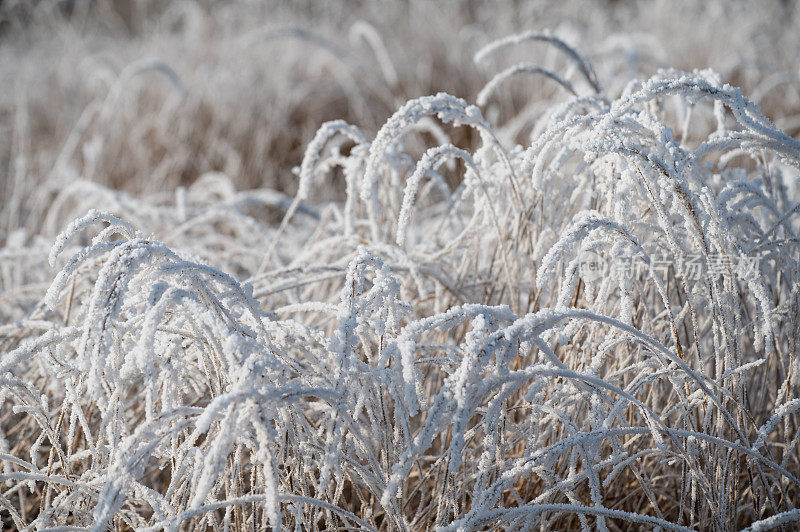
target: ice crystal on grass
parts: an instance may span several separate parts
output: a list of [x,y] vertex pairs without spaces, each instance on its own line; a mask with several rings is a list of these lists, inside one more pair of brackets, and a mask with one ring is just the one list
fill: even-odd
[[[500,72],[477,97],[484,110],[447,93],[410,99],[372,135],[340,119],[324,123],[306,146],[293,199],[266,188],[239,193],[224,173],[210,173],[167,196],[137,197],[82,180],[54,190],[45,226],[66,225],[47,253],[42,242],[7,236],[0,257],[3,279],[22,278],[7,265],[29,252],[50,283],[33,286],[0,328],[0,478],[7,486],[0,499],[7,523],[21,529],[219,529],[508,530],[655,528],[666,530],[758,530],[797,524],[800,489],[798,363],[800,296],[798,237],[800,143],[767,119],[756,104],[712,72],[663,70],[616,93],[605,92],[590,60],[554,32],[525,32],[488,44],[474,58],[486,65],[528,42],[544,43],[566,59],[566,70],[524,62]],[[506,79],[521,73],[541,74],[567,89],[530,121],[530,142],[524,145],[489,118],[492,99]],[[385,46],[377,29],[362,21],[350,32],[355,45],[365,41],[387,87],[398,87],[397,51]],[[330,48],[305,31],[268,31],[262,38],[296,37]],[[587,255],[609,266],[605,276],[585,268]],[[338,174],[344,190],[331,190]]]

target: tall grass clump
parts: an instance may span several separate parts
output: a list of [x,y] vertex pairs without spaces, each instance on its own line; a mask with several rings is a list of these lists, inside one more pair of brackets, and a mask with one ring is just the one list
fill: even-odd
[[[0,254],[0,511],[6,526],[19,529],[272,530],[789,530],[800,524],[800,195],[800,142],[774,124],[752,100],[714,71],[659,69],[648,78],[604,79],[605,66],[595,63],[556,31],[525,31],[489,43],[473,55],[484,84],[475,88],[477,106],[447,92],[390,102],[396,110],[375,128],[337,119],[319,123],[296,168],[296,195],[269,186],[241,191],[224,171],[209,171],[166,192],[122,191],[109,182],[49,175],[39,193],[20,187],[2,205],[4,215],[25,210],[28,221],[4,232]],[[352,43],[369,48],[383,89],[400,92],[404,75],[377,29],[363,20],[351,27]],[[83,132],[104,123],[114,104],[106,99],[69,146],[65,166],[77,149],[92,154]],[[511,106],[510,94],[531,82],[548,98]],[[293,28],[258,38],[300,37],[323,47],[334,45]],[[547,65],[517,58],[528,47],[550,54]],[[155,68],[185,90],[166,63],[152,62],[129,68]]]

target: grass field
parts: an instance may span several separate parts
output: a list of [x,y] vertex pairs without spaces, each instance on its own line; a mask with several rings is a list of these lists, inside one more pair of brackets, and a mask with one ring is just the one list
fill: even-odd
[[4,1],[0,3],[0,510],[4,528],[24,530],[717,530],[794,530],[800,524],[800,5],[780,1],[530,2],[202,2],[146,0]]

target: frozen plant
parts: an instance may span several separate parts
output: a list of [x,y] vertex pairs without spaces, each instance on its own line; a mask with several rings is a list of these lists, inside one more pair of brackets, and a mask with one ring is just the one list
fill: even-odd
[[[23,208],[37,216],[2,234],[0,335],[0,505],[5,525],[22,530],[70,529],[511,530],[582,529],[763,530],[800,524],[800,238],[800,142],[772,122],[754,102],[712,70],[659,70],[642,80],[610,76],[601,56],[596,65],[557,31],[519,33],[489,44],[474,55],[482,68],[501,72],[473,91],[477,105],[445,92],[407,99],[381,126],[323,119],[298,160],[295,197],[267,187],[243,190],[223,171],[209,171],[165,194],[158,192],[158,171],[135,194],[96,180],[63,178],[75,157],[71,140],[59,168],[37,193],[17,184],[2,206],[4,221]],[[321,65],[336,65],[343,87],[357,86],[366,64],[381,74],[349,97],[364,116],[379,107],[374,90],[401,91],[404,71],[399,52],[368,22],[356,22],[350,32],[353,49],[369,53],[364,63],[348,54],[344,66],[329,57],[338,44],[298,28],[263,28],[245,36],[249,42],[295,38],[320,49]],[[73,138],[88,167],[100,168],[97,141],[82,135],[111,121],[112,105],[101,121],[89,117]],[[515,84],[540,82],[542,100],[515,107],[516,117],[505,116]],[[549,51],[545,62],[520,61],[515,53],[530,46]],[[587,253],[606,263],[609,275],[594,275],[583,267]],[[132,75],[113,90],[122,99]]]

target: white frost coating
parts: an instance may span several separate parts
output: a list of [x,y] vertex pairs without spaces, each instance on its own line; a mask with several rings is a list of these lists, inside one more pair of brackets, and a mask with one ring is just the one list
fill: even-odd
[[577,50],[549,31],[528,31],[493,41],[479,50],[473,57],[474,62],[480,63],[486,60],[491,56],[510,46],[516,45],[528,41],[541,41],[553,45],[568,57],[577,67],[582,75],[596,93],[602,93],[602,89],[592,66],[590,62],[584,57]]
[[477,105],[481,107],[485,106],[489,99],[501,84],[510,78],[522,74],[527,74],[532,75],[537,74],[542,75],[556,82],[574,96],[579,96],[571,83],[554,72],[550,70],[531,63],[518,63],[495,75],[480,91],[476,99]]
[[378,196],[379,168],[392,144],[406,131],[425,117],[435,116],[445,123],[451,123],[455,126],[464,125],[475,127],[479,131],[484,147],[494,146],[498,144],[492,133],[489,125],[483,118],[478,108],[461,99],[445,93],[438,93],[437,95],[421,97],[408,102],[402,107],[381,127],[371,145],[365,167],[360,194],[368,210],[373,239],[378,240],[381,232],[376,224],[378,215],[381,213],[380,200]]
[[[709,529],[796,526],[799,489],[800,269],[800,151],[791,125],[783,132],[749,100],[711,71],[661,71],[609,99],[584,58],[550,33],[532,32],[500,41],[482,52],[479,59],[531,38],[557,46],[598,93],[590,96],[535,98],[502,125],[494,124],[466,101],[446,94],[410,100],[383,125],[374,137],[342,121],[324,122],[305,150],[294,199],[270,189],[239,190],[238,147],[214,145],[230,174],[207,172],[182,192],[128,194],[87,180],[49,182],[38,202],[47,207],[41,234],[60,234],[49,256],[59,273],[47,267],[49,239],[9,223],[30,207],[16,185],[28,170],[15,170],[0,237],[0,478],[5,484],[4,523],[19,529],[130,527],[145,530],[359,529],[368,530]],[[353,27],[354,35],[369,40],[363,67],[396,55],[397,92],[380,93],[394,78],[389,68],[350,102],[366,123],[392,108],[361,108],[359,97],[391,106],[408,72],[395,48],[384,49],[373,28]],[[483,102],[500,82],[519,72],[547,75],[572,91],[587,90],[578,77],[524,62],[495,77],[480,95]],[[152,180],[166,179],[188,153],[169,153]],[[266,36],[297,36],[335,50],[335,44],[298,29]],[[102,181],[91,145],[85,161],[69,160]],[[24,136],[26,113],[16,112],[15,134]],[[625,70],[613,61],[601,69],[613,77]],[[256,133],[253,146],[269,144],[269,134]],[[617,56],[599,47],[603,61]],[[322,97],[314,84],[303,90]],[[13,157],[26,157],[22,143]]]
[[74,221],[60,234],[56,238],[49,253],[48,260],[51,266],[54,267],[57,258],[65,248],[71,238],[85,228],[99,221],[104,221],[124,236],[129,238],[133,236],[134,231],[130,224],[121,220],[113,215],[95,210],[91,210],[84,216]]
[[461,158],[471,170],[477,172],[476,166],[470,154],[449,144],[429,149],[418,162],[414,172],[407,180],[403,196],[403,200],[399,216],[396,243],[400,246],[404,245],[413,207],[416,199],[420,183],[428,171],[437,169],[446,159],[455,158]]

